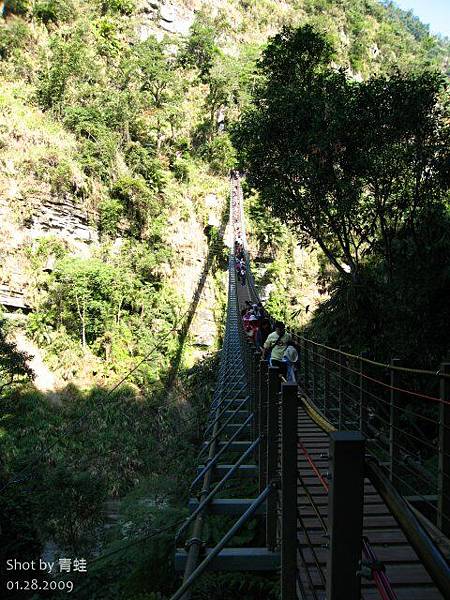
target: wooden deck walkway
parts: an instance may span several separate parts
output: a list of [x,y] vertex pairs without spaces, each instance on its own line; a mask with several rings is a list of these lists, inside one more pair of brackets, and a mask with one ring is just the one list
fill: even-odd
[[[385,504],[370,482],[365,480],[364,531],[378,560],[385,564],[387,576],[399,600],[443,600],[444,598],[433,583],[430,577]],[[298,472],[307,490],[298,483],[298,512],[302,522],[298,521],[298,536],[299,548],[298,557],[299,579],[304,588],[305,600],[325,600],[325,582],[327,551],[326,547],[327,539],[326,534],[307,494],[309,492],[326,526],[327,521],[328,503],[327,491],[312,469],[303,451],[299,450],[298,457]],[[298,425],[298,435],[306,450],[323,476],[328,472],[328,455],[329,437],[311,418],[302,406],[299,408]],[[362,599],[367,600],[378,600],[380,595],[373,581],[362,579]],[[301,560],[302,553],[305,561]]]

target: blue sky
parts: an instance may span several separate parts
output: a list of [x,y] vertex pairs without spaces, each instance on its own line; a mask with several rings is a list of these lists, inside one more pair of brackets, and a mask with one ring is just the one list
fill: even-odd
[[400,8],[407,10],[412,10],[416,16],[418,16],[422,22],[430,25],[430,28],[433,33],[440,33],[449,37],[450,37],[450,0],[393,0]]

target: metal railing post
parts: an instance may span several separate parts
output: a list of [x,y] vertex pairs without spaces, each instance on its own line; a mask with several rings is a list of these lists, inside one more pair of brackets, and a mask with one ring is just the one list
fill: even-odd
[[368,413],[367,396],[365,392],[366,388],[366,381],[364,377],[364,373],[365,365],[362,354],[359,357],[359,428],[362,433],[366,435],[368,423]]
[[305,390],[308,395],[310,395],[309,388],[309,350],[308,343],[306,339],[304,339],[304,350],[303,354],[304,360],[304,382]]
[[329,364],[330,366],[329,358],[330,358],[328,349],[325,348],[323,352],[324,370],[324,385],[323,408],[324,416],[328,416],[328,408],[330,404],[330,375]]
[[[253,427],[253,440],[260,434],[259,415],[260,404],[259,397],[260,390],[259,386],[259,382],[260,360],[261,356],[260,352],[255,352],[253,357],[254,381],[254,391],[253,410],[254,414]],[[258,462],[258,454],[255,458],[256,462]]]
[[314,345],[313,344],[311,350],[312,358],[312,367],[311,371],[312,377],[312,387],[310,396],[313,403],[315,404],[317,396],[317,359],[317,353]]
[[257,437],[257,426],[256,422],[257,420],[258,404],[257,400],[258,392],[258,371],[259,359],[260,355],[253,348],[253,350],[250,356],[250,375],[251,383],[249,391],[250,395],[250,400],[251,412],[255,415],[252,424],[252,431],[251,429],[252,440]]
[[259,378],[259,392],[258,396],[259,404],[259,433],[261,437],[261,442],[259,446],[258,460],[259,470],[259,491],[261,492],[267,485],[267,403],[268,385],[267,381],[268,377],[268,363],[265,359],[260,361]]
[[[268,372],[268,392],[267,415],[267,485],[269,485],[277,479],[278,475],[278,444],[279,422],[279,402],[280,380],[278,367],[269,367]],[[269,550],[274,550],[276,546],[277,520],[277,498],[276,489],[272,487],[272,491],[267,500],[266,527],[266,545]]]
[[281,488],[282,492],[281,509],[281,600],[296,600],[297,558],[297,419],[298,409],[297,398],[298,388],[296,384],[285,384],[281,385]]
[[360,600],[361,594],[361,582],[359,571],[362,548],[364,489],[365,438],[360,432],[331,432],[330,437],[330,458],[331,478],[328,502],[328,522],[330,538],[330,548],[328,554],[326,596],[327,600]]
[[[447,377],[440,377],[440,397],[442,401],[439,408],[439,446],[438,469],[438,501],[437,524],[440,530],[448,537],[450,537],[450,481],[449,477],[450,469],[450,403],[450,379]],[[444,375],[450,375],[450,362],[446,362],[441,364],[440,372]]]
[[[396,474],[398,473],[398,469],[400,458],[400,449],[398,443],[398,435],[400,427],[400,413],[398,404],[399,398],[399,393],[393,388],[398,387],[398,374],[394,369],[390,369],[390,400],[389,433],[389,473],[390,479],[394,486],[398,484]],[[401,359],[395,358],[391,360],[391,366],[398,366]]]
[[342,431],[343,421],[343,404],[342,406],[343,400],[343,366],[344,358],[342,354],[342,345],[339,348],[339,356],[338,379],[338,429]]

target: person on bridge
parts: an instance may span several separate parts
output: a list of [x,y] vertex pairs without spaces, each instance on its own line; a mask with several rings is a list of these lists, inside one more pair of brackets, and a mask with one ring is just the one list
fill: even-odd
[[295,368],[298,362],[299,356],[296,348],[292,345],[288,345],[284,353],[283,358],[283,362],[286,363],[287,370],[287,374],[286,378],[288,383],[296,383]]
[[249,320],[249,325],[251,332],[252,341],[256,344],[256,340],[259,328],[259,323],[257,318],[253,312],[252,310],[251,313]]
[[253,337],[253,329],[250,322],[252,315],[254,318],[254,316],[250,308],[247,307],[242,310],[241,313],[242,320],[245,333],[250,337]]
[[291,336],[285,329],[284,322],[278,321],[275,324],[275,331],[268,335],[263,347],[263,354],[262,358],[265,359],[270,350],[270,366],[279,367],[281,373],[286,375],[287,369],[287,362],[283,362],[284,354],[291,340]]
[[267,317],[267,313],[263,306],[261,302],[258,302],[258,303],[254,305],[254,309],[255,313],[260,323]]
[[240,272],[241,282],[242,286],[245,286],[246,280],[246,270],[245,263],[241,263],[241,268]]
[[263,318],[260,323],[257,334],[256,341],[256,345],[258,349],[262,351],[267,338],[271,334],[272,330],[270,320],[267,318]]

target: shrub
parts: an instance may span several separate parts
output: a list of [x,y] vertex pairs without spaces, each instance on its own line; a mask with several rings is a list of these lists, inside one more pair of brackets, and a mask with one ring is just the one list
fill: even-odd
[[71,21],[75,15],[75,11],[74,6],[70,0],[41,0],[34,5],[33,12],[34,16],[45,24]]
[[150,215],[156,216],[157,207],[153,193],[146,184],[143,178],[122,177],[115,182],[111,190],[111,197],[121,202],[127,214],[134,232],[140,235],[146,225]]
[[100,0],[100,4],[101,10],[103,14],[110,13],[116,13],[129,15],[132,14],[136,7],[136,4],[134,0]]
[[65,114],[64,122],[81,140],[81,153],[79,161],[84,171],[88,175],[94,175],[104,180],[108,180],[111,173],[111,168],[115,160],[118,148],[120,144],[120,137],[118,133],[107,126],[104,122],[104,116],[99,108],[92,106],[78,106],[66,109]]
[[48,172],[52,193],[59,195],[60,194],[67,194],[76,191],[77,187],[76,174],[74,171],[74,166],[68,161],[63,159],[55,166],[51,168],[48,168]]
[[117,198],[107,198],[101,202],[99,207],[100,219],[100,231],[104,234],[111,236],[114,236],[117,232],[117,226],[124,214],[123,204]]
[[0,57],[3,59],[8,59],[16,50],[23,48],[30,38],[30,31],[27,24],[23,20],[16,18],[12,18],[0,23]]
[[216,137],[210,142],[209,142],[207,151],[209,163],[212,171],[216,174],[221,175],[226,175],[235,166],[236,160],[236,153],[228,134],[221,134]]
[[215,57],[220,53],[217,44],[217,31],[211,19],[203,12],[197,14],[196,19],[193,24],[190,31],[190,35],[185,44],[185,46],[179,58],[181,65],[188,67],[198,67],[201,80],[207,82],[209,74],[214,62]]
[[37,97],[42,108],[47,110],[62,104],[70,81],[74,79],[81,81],[85,77],[92,78],[92,63],[85,30],[81,25],[68,36],[56,35],[51,38],[50,47],[52,53],[51,60],[45,63],[38,76],[39,80],[37,87]]
[[142,176],[151,189],[161,191],[164,183],[164,173],[163,173],[160,161],[151,154],[148,150],[138,143],[130,143],[126,149],[125,156],[127,166],[133,170],[137,174]]
[[177,157],[172,164],[172,170],[176,179],[180,182],[188,182],[190,177],[190,164],[188,159],[183,157]]

